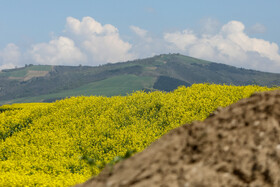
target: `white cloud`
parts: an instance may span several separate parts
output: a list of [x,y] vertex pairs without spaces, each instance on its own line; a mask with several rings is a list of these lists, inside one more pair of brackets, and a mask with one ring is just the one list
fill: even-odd
[[243,25],[244,24],[238,21],[231,21],[229,22],[222,27],[221,31],[225,34],[235,34],[242,33],[245,28],[245,26]]
[[139,38],[139,37],[135,39],[134,40],[133,42],[134,44],[132,49],[133,53],[137,55],[137,57],[144,58],[165,53],[169,53],[172,52],[169,48],[168,50],[167,45],[166,42],[160,37],[156,37],[155,35],[155,37],[148,39]]
[[193,33],[191,30],[183,30],[182,32],[166,33],[164,34],[164,38],[166,41],[171,43],[175,45],[179,50],[183,51],[187,48],[186,47],[191,45],[195,43],[197,39],[197,38]]
[[63,65],[74,65],[86,61],[86,57],[75,45],[74,41],[69,38],[61,36],[59,38],[51,40],[49,43],[41,43],[33,45],[29,53],[34,61],[37,63],[42,64]]
[[10,43],[1,51],[0,52],[0,70],[3,69],[8,69],[13,68],[19,65],[21,58],[21,53],[17,45],[13,44],[14,43]]
[[180,51],[188,55],[196,57],[228,64],[241,67],[256,69],[264,71],[280,72],[280,61],[279,48],[277,44],[266,41],[262,39],[252,38],[245,34],[244,30],[245,28],[244,24],[238,21],[230,21],[221,28],[220,32],[214,35],[209,35],[205,34],[199,37],[190,30],[186,30],[182,32],[164,33],[164,39],[171,44],[169,49],[174,49],[174,46]]
[[249,31],[249,33],[254,34],[259,34],[267,32],[266,31],[266,27],[263,25],[259,23],[256,23],[256,24],[252,26],[248,29]]
[[89,52],[89,53],[94,61],[95,62],[100,63],[124,61],[130,59],[134,56],[128,53],[131,47],[132,46],[128,43],[121,41],[117,35],[109,35],[111,36],[105,35],[107,36],[91,36],[89,40],[84,41],[82,44],[84,49]]
[[133,44],[131,51],[133,51],[133,53],[138,59],[139,57],[141,58],[150,57],[159,54],[163,53],[167,53],[170,51],[165,51],[166,47],[165,48],[166,43],[162,38],[158,36],[154,36],[152,37],[148,31],[137,26],[132,25],[128,28],[136,35],[132,35],[134,36],[130,37],[130,40]]
[[209,17],[205,18],[204,17],[201,21],[200,19],[201,31],[203,33],[212,34],[217,32],[218,31],[220,26],[220,22],[216,19]]
[[132,47],[130,43],[123,41],[119,35],[119,32],[117,28],[110,24],[103,25],[90,17],[84,17],[81,21],[72,17],[68,17],[66,20],[66,26],[64,32],[64,36],[53,37],[49,42],[44,42],[31,45],[29,49],[25,50],[23,54],[21,54],[19,48],[14,44],[8,44],[6,48],[0,51],[0,69],[7,68],[12,68],[16,66],[24,66],[25,62],[29,63],[38,64],[65,65],[75,65],[79,64],[90,65],[97,65],[111,62],[111,63],[130,60],[136,57],[130,51]]
[[66,25],[66,32],[70,34],[77,43],[81,50],[85,52],[88,56],[88,64],[92,65],[96,65],[109,62],[115,62],[129,60],[135,57],[130,51],[133,46],[129,43],[124,41],[120,38],[118,29],[111,24],[107,24],[103,25],[98,22],[90,17],[85,17],[80,21],[72,17],[68,17]]
[[140,45],[144,43],[143,42],[149,45],[150,45],[149,43],[153,42],[153,39],[149,36],[148,35],[148,31],[139,27],[131,25],[130,28],[136,35],[140,37],[141,40],[136,42],[138,46],[140,42]]
[[67,17],[66,22],[66,28],[71,32],[72,32],[77,35],[87,35],[106,34],[104,35],[109,34],[118,33],[118,29],[112,25],[110,24],[106,24],[103,26],[98,22],[92,18],[90,17],[84,17],[81,22],[77,19],[72,17]]
[[136,26],[131,25],[130,28],[134,33],[141,37],[146,37],[147,33],[147,30],[142,29]]

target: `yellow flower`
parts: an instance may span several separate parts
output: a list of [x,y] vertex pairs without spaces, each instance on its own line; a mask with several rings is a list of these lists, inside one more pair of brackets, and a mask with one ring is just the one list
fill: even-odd
[[225,107],[243,98],[248,97],[255,92],[272,90],[272,88],[253,86],[235,86],[208,84],[195,84],[187,88],[182,86],[170,93],[156,92],[147,93],[139,91],[123,97],[119,96],[111,97],[73,97],[52,103],[35,103],[6,105],[0,107],[0,186],[68,186],[83,182],[92,175],[97,175],[107,163],[111,163],[114,158],[123,158],[130,151],[142,151],[154,141],[169,131],[183,124],[192,122],[194,120],[203,120],[214,110],[218,107]]

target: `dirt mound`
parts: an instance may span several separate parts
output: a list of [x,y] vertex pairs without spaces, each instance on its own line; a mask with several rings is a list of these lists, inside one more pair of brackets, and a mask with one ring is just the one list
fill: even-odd
[[185,125],[173,130],[154,143],[144,151],[135,155],[128,159],[116,164],[113,168],[108,167],[103,170],[98,177],[93,178],[79,186],[110,187],[122,186],[123,187],[144,187],[161,186],[179,187],[238,186],[257,186],[261,187],[268,186],[280,186],[280,91],[273,91],[255,94],[249,98],[242,100],[235,104],[215,112],[203,122],[195,122],[189,125]]

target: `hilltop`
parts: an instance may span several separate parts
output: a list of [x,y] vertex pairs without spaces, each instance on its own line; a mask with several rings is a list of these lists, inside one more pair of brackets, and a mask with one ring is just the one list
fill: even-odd
[[218,63],[211,62],[182,55],[178,54],[164,54],[148,58],[111,64],[111,63],[94,67],[86,66],[59,66],[37,65],[27,65],[21,68],[0,71],[0,104],[20,102],[50,102],[68,97],[83,95],[87,96],[92,95],[101,95],[105,96],[124,95],[139,90],[154,91],[152,90],[171,91],[181,85],[189,86],[195,83],[207,83],[241,85],[280,86],[280,74],[262,72],[240,68]]

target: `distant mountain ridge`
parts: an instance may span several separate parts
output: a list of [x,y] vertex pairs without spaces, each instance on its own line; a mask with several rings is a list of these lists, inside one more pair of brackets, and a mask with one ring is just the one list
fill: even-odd
[[280,86],[280,74],[263,72],[235,67],[223,64],[206,61],[178,54],[163,54],[148,58],[103,65],[94,67],[86,66],[60,66],[38,65],[27,65],[21,68],[0,71],[0,104],[19,102],[49,102],[71,96],[86,95],[102,95],[106,96],[123,95],[138,90],[144,90],[151,91],[155,90],[172,91],[180,85],[190,86],[195,83],[210,83],[221,84],[244,85],[276,86]]

